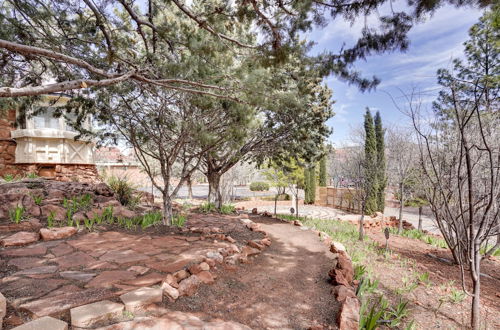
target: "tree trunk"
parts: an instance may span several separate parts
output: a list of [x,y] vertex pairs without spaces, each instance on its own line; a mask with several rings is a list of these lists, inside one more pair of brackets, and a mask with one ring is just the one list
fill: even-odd
[[400,183],[400,202],[399,217],[398,234],[401,234],[403,226],[403,188],[403,183]]
[[480,311],[480,263],[481,257],[479,252],[479,248],[474,244],[474,250],[473,252],[475,256],[471,265],[471,277],[473,284],[473,296],[471,314],[471,328],[474,330],[480,330],[480,323],[481,318]]
[[276,218],[277,210],[277,203],[279,196],[279,194],[277,194],[276,196],[275,194],[274,207],[274,215]]
[[364,215],[365,211],[364,210],[364,205],[362,208],[361,216],[359,224],[359,240],[362,241],[364,240]]
[[297,219],[299,216],[298,208],[299,202],[299,198],[298,191],[297,189],[297,194],[295,204],[296,202],[296,209],[295,207],[296,214]]
[[209,186],[209,190],[208,201],[209,203],[213,203],[217,209],[220,209],[222,205],[222,195],[220,191],[220,187],[221,175],[217,172],[208,172],[206,175],[208,180]]
[[189,177],[187,178],[188,192],[188,199],[193,199],[193,192],[192,185],[192,181],[191,177]]
[[168,193],[167,189],[166,188],[163,194],[163,224],[168,226],[172,225],[173,213],[172,206],[172,202]]
[[418,230],[421,231],[422,231],[422,206],[419,206],[419,211],[418,226]]

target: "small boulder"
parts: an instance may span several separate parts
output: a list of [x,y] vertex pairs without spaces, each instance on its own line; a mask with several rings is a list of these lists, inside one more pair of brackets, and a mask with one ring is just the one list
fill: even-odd
[[253,248],[257,249],[261,251],[264,250],[265,246],[259,242],[258,242],[251,240],[252,241],[248,241],[247,245]]
[[40,234],[43,240],[47,241],[52,240],[56,240],[65,238],[69,237],[73,235],[78,231],[75,227],[61,227],[59,228],[44,228],[40,229]]
[[179,287],[178,291],[180,296],[190,296],[194,294],[197,290],[199,286],[202,282],[198,276],[197,275],[193,275],[183,280],[179,283]]
[[42,205],[41,210],[42,216],[46,218],[47,217],[51,214],[53,214],[55,220],[62,221],[66,219],[66,215],[67,211],[62,207],[57,205],[52,204]]
[[178,288],[178,283],[174,276],[171,274],[167,274],[166,278],[162,281],[164,282],[175,288]]
[[208,271],[203,271],[199,273],[198,272],[197,276],[203,283],[207,284],[211,284],[215,282],[214,276]]
[[253,248],[249,246],[244,246],[242,249],[242,250],[241,254],[246,257],[252,256],[260,254],[261,251],[257,249]]
[[133,218],[137,215],[136,214],[135,212],[130,210],[125,207],[121,206],[119,206],[113,208],[113,215],[117,217],[126,218]]
[[338,253],[342,252],[346,253],[346,249],[345,246],[341,243],[333,241],[330,246],[330,251],[333,253]]
[[186,270],[182,269],[173,274],[173,276],[177,283],[178,283],[183,280],[189,277],[189,273]]
[[211,259],[218,263],[222,263],[223,261],[223,257],[219,252],[215,252],[211,251],[212,252],[207,252],[206,257],[207,255],[207,258]]
[[343,285],[336,285],[332,291],[334,293],[337,300],[337,301],[341,302],[345,301],[347,297],[355,298],[357,296],[356,295],[353,289],[350,288]]
[[124,305],[126,310],[133,313],[142,310],[147,306],[158,302],[162,302],[163,294],[163,290],[160,288],[155,288],[143,287],[138,289],[124,294],[120,296],[120,298]]
[[170,298],[174,300],[178,299],[179,295],[179,291],[175,288],[166,282],[163,282],[160,287],[163,291],[163,294]]
[[341,307],[338,318],[338,325],[340,330],[346,330],[359,329],[359,311],[360,307],[359,300],[356,298],[351,297],[347,297]]
[[257,208],[253,208],[251,212],[253,213],[251,214],[257,214],[258,213],[258,209]]
[[272,243],[270,239],[268,238],[264,238],[260,240],[260,243],[266,246],[270,246]]
[[39,234],[34,232],[24,232],[22,231],[5,238],[0,241],[0,245],[5,247],[14,246],[20,246],[29,244],[38,241],[39,237]]

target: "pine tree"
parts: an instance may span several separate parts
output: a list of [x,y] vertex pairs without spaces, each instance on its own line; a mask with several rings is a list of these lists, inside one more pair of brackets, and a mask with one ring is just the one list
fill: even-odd
[[385,147],[384,134],[384,130],[382,126],[382,121],[380,113],[377,111],[375,118],[375,131],[376,139],[377,159],[376,163],[377,163],[376,171],[377,169],[377,211],[382,212],[384,211],[385,203],[385,190],[387,183],[386,170]]
[[364,126],[365,130],[365,162],[364,166],[365,186],[366,191],[365,194],[366,198],[365,205],[365,214],[373,214],[377,209],[377,144],[374,125],[373,118],[368,108],[367,108],[365,116]]
[[326,155],[321,158],[319,166],[319,186],[324,187],[328,186],[327,185],[327,169],[326,171],[327,163],[327,159]]

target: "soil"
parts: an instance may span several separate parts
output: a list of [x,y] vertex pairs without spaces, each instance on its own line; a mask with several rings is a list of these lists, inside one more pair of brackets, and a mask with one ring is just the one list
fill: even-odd
[[167,303],[168,309],[200,313],[211,317],[240,322],[254,329],[307,329],[313,325],[320,324],[335,328],[335,320],[339,306],[331,292],[332,288],[327,276],[332,264],[331,254],[314,233],[302,230],[297,227],[269,218],[250,216],[251,220],[261,224],[263,230],[268,233],[273,244],[249,263],[235,267],[227,266],[217,271],[218,278],[213,285],[200,287],[197,293],[190,297],[181,297],[174,303]]
[[[461,292],[461,274],[458,266],[445,261],[453,261],[452,256],[449,250],[434,247],[419,240],[394,235],[389,238],[389,247],[393,256],[386,261],[382,256],[371,262],[371,267],[376,267],[374,276],[381,282],[378,288],[382,288],[384,294],[397,303],[398,298],[393,292],[404,287],[403,278],[414,278],[416,274],[429,273],[429,282],[426,286],[421,283],[414,290],[403,294],[405,300],[409,300],[409,318],[414,319],[418,329],[455,328],[465,329],[469,327],[471,298],[467,297],[461,301],[452,301],[451,296],[453,291]],[[500,329],[500,260],[494,256],[483,261],[481,265],[481,295],[482,329]],[[369,231],[368,235],[381,246],[385,246],[385,239],[382,231]],[[467,290],[471,290],[471,282],[466,270],[465,277]]]

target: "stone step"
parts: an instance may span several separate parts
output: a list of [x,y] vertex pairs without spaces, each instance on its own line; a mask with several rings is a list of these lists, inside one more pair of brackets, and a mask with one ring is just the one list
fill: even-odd
[[46,317],[39,318],[12,329],[13,330],[67,330],[69,325],[65,322],[48,316],[44,316]]
[[71,326],[76,327],[89,328],[103,322],[107,322],[121,319],[123,314],[124,306],[121,304],[112,302],[108,300],[105,300],[97,302],[70,309],[71,321]]
[[160,288],[154,288],[144,287],[124,294],[119,297],[125,306],[126,310],[133,313],[142,310],[147,306],[158,302],[162,302],[163,294],[163,290]]
[[98,301],[116,296],[112,290],[100,288],[92,288],[76,292],[70,292],[54,296],[52,296],[40,299],[21,305],[20,308],[28,312],[33,316],[37,317],[50,316],[58,316],[73,308]]

